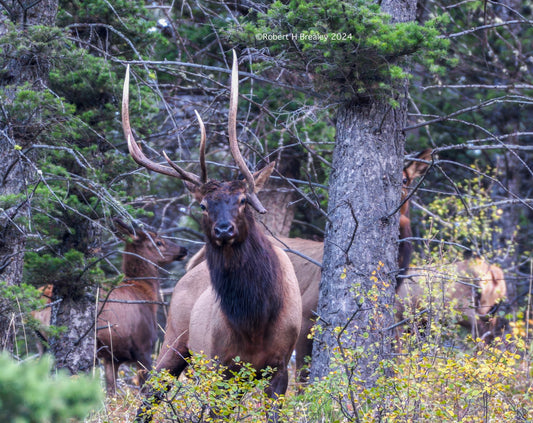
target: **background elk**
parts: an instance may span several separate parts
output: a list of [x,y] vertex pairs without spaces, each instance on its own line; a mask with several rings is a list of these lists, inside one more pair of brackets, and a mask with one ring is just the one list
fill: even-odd
[[[121,364],[130,363],[137,365],[140,384],[144,384],[146,370],[151,368],[153,351],[157,337],[157,311],[160,295],[159,267],[184,258],[187,253],[186,249],[152,232],[139,229],[135,230],[119,219],[114,219],[116,234],[125,244],[123,253],[122,270],[124,277],[121,283],[110,291],[100,303],[97,324],[97,357],[103,359],[107,392],[110,396],[115,394],[118,369]],[[45,325],[50,325],[50,308],[46,307],[33,315]],[[43,293],[51,298],[52,285],[47,285]]]
[[[37,319],[44,328],[48,327],[50,325],[51,311],[51,305],[53,293],[53,284],[48,284],[37,288],[40,292],[41,300],[44,300],[44,306],[37,310],[32,311],[31,314],[33,318]],[[37,330],[36,334],[39,339],[37,343],[37,349],[39,354],[42,355],[46,352],[46,345],[48,341],[47,335],[45,331]]]
[[163,345],[158,357],[155,370],[167,369],[177,377],[185,368],[191,352],[201,352],[230,368],[235,368],[234,358],[238,356],[244,362],[250,363],[259,372],[268,367],[275,369],[266,392],[272,398],[285,393],[288,383],[288,364],[300,330],[301,320],[301,298],[297,280],[291,262],[281,248],[274,246],[260,230],[254,219],[252,208],[261,213],[266,212],[256,195],[271,174],[274,163],[253,174],[249,171],[239,150],[236,134],[236,122],[238,91],[237,59],[234,52],[228,124],[230,151],[245,179],[230,182],[208,181],[205,160],[205,128],[197,113],[201,131],[200,155],[201,177],[185,171],[165,156],[170,166],[162,166],[147,159],[135,142],[129,123],[128,102],[129,72],[125,80],[123,102],[123,126],[130,153],[136,162],[152,170],[184,180],[203,210],[202,227],[206,240],[206,260],[185,275],[176,285],[172,297]]
[[411,241],[409,239],[412,235],[409,206],[410,206],[409,195],[409,187],[415,179],[425,174],[429,164],[417,160],[421,160],[428,162],[432,160],[432,149],[427,149],[419,153],[413,161],[403,169],[402,192],[402,199],[403,203],[400,209],[400,217],[399,228],[400,226],[398,265],[399,263],[399,272],[396,279],[396,291],[398,291],[410,265],[413,248]]
[[[498,266],[487,263],[484,259],[476,258],[463,261],[440,268],[430,268],[410,269],[404,282],[397,293],[397,318],[400,322],[407,316],[413,316],[424,309],[433,310],[427,314],[449,320],[456,314],[457,323],[471,331],[473,338],[481,338],[489,342],[499,333],[495,333],[497,317],[491,316],[499,303],[505,300],[507,293],[506,284],[502,270]],[[427,322],[426,312],[416,322]]]
[[[313,341],[310,337],[311,329],[315,321],[319,294],[319,287],[321,276],[321,265],[323,257],[323,242],[314,241],[300,238],[270,237],[272,243],[285,249],[293,265],[298,281],[302,297],[302,326],[295,350],[296,354],[295,361],[297,372],[297,379],[302,383],[307,380],[308,374],[305,364],[306,358],[311,356]],[[410,262],[413,248],[411,242],[402,240],[412,236],[411,225],[409,215],[409,208],[408,189],[412,182],[426,172],[429,164],[417,160],[431,161],[431,149],[426,149],[417,155],[415,160],[411,161],[403,170],[402,202],[404,201],[400,209],[399,273],[397,279],[397,290],[404,278]],[[201,248],[187,263],[186,271],[189,271],[205,260],[205,248]]]
[[[97,336],[98,357],[104,360],[107,391],[110,395],[116,392],[116,380],[119,366],[124,363],[136,363],[139,369],[140,386],[144,384],[147,370],[152,366],[152,355],[157,337],[157,304],[160,300],[159,266],[169,264],[173,261],[183,259],[187,253],[186,249],[149,231],[133,230],[117,218],[115,222],[117,233],[125,243],[122,267],[125,279],[111,291],[99,312],[97,325],[99,330]],[[127,301],[137,302],[127,304]]]

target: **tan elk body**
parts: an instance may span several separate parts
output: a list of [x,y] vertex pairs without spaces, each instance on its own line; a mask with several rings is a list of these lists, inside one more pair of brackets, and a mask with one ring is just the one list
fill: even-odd
[[[272,399],[286,392],[288,381],[288,364],[300,331],[301,321],[301,299],[297,280],[291,262],[282,249],[273,245],[256,224],[252,208],[261,213],[266,212],[256,195],[271,174],[274,162],[254,174],[249,171],[239,150],[236,132],[236,122],[238,91],[237,59],[234,53],[228,124],[228,131],[231,154],[246,179],[226,182],[208,180],[205,162],[205,128],[197,113],[201,131],[200,154],[201,176],[197,176],[182,169],[165,155],[169,166],[154,163],[144,155],[135,141],[129,124],[128,93],[129,77],[125,79],[122,117],[124,130],[130,152],[135,161],[151,170],[184,180],[203,210],[202,227],[206,240],[206,260],[181,278],[174,290],[169,311],[164,342],[156,363],[156,371],[164,369],[177,376],[183,371],[192,352],[202,353],[226,366],[235,367],[234,358],[251,363],[259,375],[268,367],[275,369],[266,391]],[[146,405],[138,411],[138,420],[147,421],[151,419],[145,411],[150,405]]]
[[408,276],[397,293],[396,307],[397,311],[397,320],[401,321],[406,317],[415,316],[423,311],[423,315],[415,319],[415,324],[427,321],[427,315],[440,320],[453,321],[469,330],[474,338],[482,338],[488,341],[497,335],[495,326],[496,320],[490,314],[499,303],[505,300],[507,293],[506,284],[502,270],[497,265],[492,265],[480,258],[461,261],[450,265],[439,267],[413,268],[408,271]]

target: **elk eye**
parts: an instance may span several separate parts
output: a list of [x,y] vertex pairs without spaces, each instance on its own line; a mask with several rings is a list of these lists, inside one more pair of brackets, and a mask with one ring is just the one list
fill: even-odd
[[403,185],[407,185],[408,183],[408,178],[403,178],[403,182],[402,180]]
[[243,197],[242,199],[241,197],[240,204],[241,205],[247,204],[245,203],[247,202],[246,198]]
[[161,246],[163,245],[163,242],[159,241],[156,241],[156,246],[160,247]]
[[201,203],[200,206],[200,207],[202,211],[206,211],[207,210],[207,206],[206,208],[205,204]]

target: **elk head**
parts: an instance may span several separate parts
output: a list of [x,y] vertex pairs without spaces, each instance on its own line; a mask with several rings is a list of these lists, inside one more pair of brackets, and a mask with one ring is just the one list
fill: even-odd
[[230,151],[239,169],[244,177],[244,181],[232,181],[228,182],[208,181],[205,160],[205,146],[206,136],[205,127],[199,114],[195,111],[201,131],[200,151],[199,158],[201,170],[200,176],[186,171],[169,159],[165,152],[162,152],[169,166],[156,163],[147,158],[135,141],[130,127],[128,106],[129,94],[129,66],[126,72],[123,95],[122,110],[122,118],[123,128],[131,156],[138,164],[156,172],[182,179],[200,204],[204,214],[203,221],[204,231],[207,237],[219,246],[233,243],[246,237],[247,227],[246,223],[250,221],[251,212],[247,206],[248,204],[261,214],[267,211],[260,202],[256,194],[261,189],[273,170],[274,162],[254,174],[247,167],[238,146],[236,125],[238,98],[238,71],[237,56],[233,50],[233,61],[228,122],[228,132]]
[[[411,162],[403,169],[402,190],[402,200],[406,199],[408,195],[408,190],[412,182],[417,178],[423,175],[426,171],[429,166],[428,164],[417,160],[431,161],[433,159],[431,158],[432,150],[430,149],[425,149],[415,157],[418,159]],[[409,201],[405,201],[400,210],[401,215],[408,216]]]
[[119,238],[125,242],[125,251],[135,256],[130,256],[126,255],[124,261],[135,260],[142,258],[149,262],[162,266],[177,260],[183,260],[187,254],[186,248],[162,237],[156,233],[151,231],[147,231],[128,225],[119,218],[114,219],[115,229],[115,233]]

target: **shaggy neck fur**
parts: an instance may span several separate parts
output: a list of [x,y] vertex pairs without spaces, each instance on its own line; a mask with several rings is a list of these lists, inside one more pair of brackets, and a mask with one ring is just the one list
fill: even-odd
[[122,271],[125,275],[125,279],[130,279],[137,280],[140,282],[147,282],[151,284],[158,283],[159,281],[159,272],[157,266],[138,256],[140,254],[135,251],[131,251],[127,248],[126,248],[123,255]]
[[251,211],[247,209],[245,215],[248,236],[244,240],[235,242],[231,245],[218,246],[208,237],[206,245],[206,257],[213,287],[217,295],[221,308],[229,322],[235,330],[247,336],[251,337],[271,322],[277,318],[281,308],[283,291],[280,282],[280,266],[279,261],[269,241],[256,227]]

